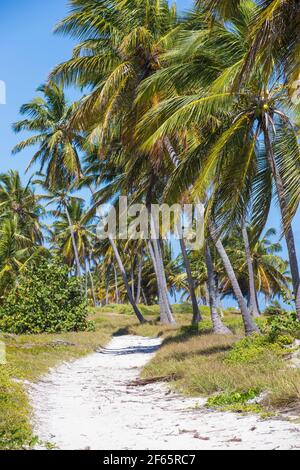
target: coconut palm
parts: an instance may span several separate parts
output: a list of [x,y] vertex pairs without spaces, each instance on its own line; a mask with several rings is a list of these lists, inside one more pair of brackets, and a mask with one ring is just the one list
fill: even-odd
[[31,239],[33,243],[41,244],[43,240],[42,229],[40,219],[44,211],[32,189],[31,181],[30,180],[26,186],[23,186],[19,173],[12,170],[7,173],[0,175],[0,220],[3,219],[15,217],[19,227],[25,235]]
[[72,196],[71,194],[74,189],[74,187],[61,188],[57,186],[49,186],[47,182],[47,178],[43,178],[35,181],[35,183],[41,185],[46,192],[46,194],[42,195],[40,199],[47,201],[46,207],[50,206],[55,205],[55,210],[50,211],[55,218],[59,217],[63,213],[64,213],[68,222],[69,229],[72,243],[75,260],[76,270],[77,276],[80,277],[81,275],[81,267],[78,249],[75,236],[74,230],[73,223],[70,212],[70,207],[81,201],[82,203],[82,199],[76,196]]
[[15,132],[19,133],[23,131],[28,131],[34,135],[22,141],[14,147],[13,153],[17,153],[28,147],[38,146],[38,150],[34,154],[28,166],[28,169],[36,163],[40,165],[40,172],[46,173],[46,181],[48,185],[63,184],[69,182],[75,178],[79,178],[81,173],[80,162],[78,152],[81,147],[83,141],[79,133],[69,126],[70,119],[77,104],[69,105],[62,88],[51,81],[49,84],[39,87],[37,91],[43,94],[41,97],[34,98],[31,102],[23,105],[19,111],[26,118],[13,124],[13,128]]
[[[90,267],[91,266],[90,257],[96,237],[95,230],[95,225],[91,222],[87,220],[87,214],[84,209],[84,204],[82,200],[74,199],[68,203],[68,217],[66,211],[59,213],[52,226],[51,241],[52,245],[57,249],[64,259],[67,264],[72,267],[76,259],[76,255],[75,255],[72,235],[74,236],[78,257],[82,267],[83,265],[86,278],[86,288],[87,286],[87,277],[88,275],[91,285],[91,293],[95,304],[95,296],[93,284],[93,280]],[[72,229],[70,225],[69,218],[72,222]]]
[[[150,0],[145,1],[119,0],[112,2],[100,2],[94,1],[83,2],[78,6],[77,2],[71,2],[73,9],[70,15],[58,25],[57,31],[78,37],[83,41],[75,48],[73,58],[55,69],[51,77],[65,84],[74,83],[81,86],[92,86],[92,92],[84,98],[73,120],[73,125],[79,129],[91,132],[89,142],[99,144],[100,156],[110,152],[111,145],[121,141],[122,148],[127,150],[127,159],[134,145],[134,134],[131,130],[142,110],[133,106],[137,88],[142,80],[154,73],[159,66],[158,55],[171,42],[176,30],[177,22],[175,8],[169,8],[167,0]],[[166,290],[166,282],[160,247],[155,241],[150,249],[158,276],[162,322],[174,322]],[[155,165],[148,153],[149,160]],[[115,255],[120,258],[119,253]]]
[[[255,292],[263,294],[266,298],[283,297],[287,300],[291,298],[290,286],[292,281],[288,272],[288,262],[283,259],[280,255],[282,248],[281,244],[277,242],[273,242],[272,239],[276,234],[275,229],[268,229],[261,239],[256,241],[255,232],[251,226],[247,228],[250,235],[250,246],[253,269]],[[251,303],[248,272],[246,268],[247,264],[247,259],[239,230],[235,229],[228,238],[224,241],[227,251],[230,255],[241,286],[244,295]],[[227,278],[226,273],[220,263],[218,272],[221,282],[223,295],[231,295],[232,291],[229,280]]]
[[[198,125],[202,132],[202,150],[193,151],[193,155],[190,161],[194,163],[196,157],[202,157],[199,179],[195,184],[195,192],[201,192],[214,177],[219,196],[219,207],[223,215],[222,220],[232,220],[225,208],[229,207],[229,212],[238,214],[240,221],[247,209],[251,194],[257,195],[253,213],[257,224],[262,230],[268,214],[272,193],[272,177],[276,186],[288,248],[298,314],[300,315],[300,303],[299,275],[295,247],[291,225],[291,220],[298,206],[299,198],[299,148],[295,131],[291,118],[291,104],[286,87],[269,84],[271,88],[266,87],[258,72],[254,80],[238,93],[231,92],[232,86],[240,70],[241,63],[249,47],[248,28],[257,13],[257,6],[249,1],[247,6],[242,2],[240,12],[243,16],[243,22],[239,16],[238,21],[231,20],[230,25],[216,22],[209,36],[201,29],[199,33],[191,31],[180,40],[178,53],[170,56],[172,60],[181,59],[181,66],[177,68],[175,79],[177,82],[181,72],[189,94],[185,96],[175,96],[161,103],[146,114],[140,126],[140,133],[149,147],[157,139]],[[207,56],[211,46],[215,46],[224,37],[224,48],[215,47],[215,57],[224,70],[215,69],[211,75],[213,82],[209,87],[204,88],[207,72],[203,72],[200,59]],[[147,87],[153,91],[164,90],[158,71],[158,77],[148,80]],[[166,75],[165,85],[170,89],[170,75],[162,73],[163,79]],[[207,137],[204,132],[209,123],[214,125]],[[224,49],[232,52],[228,59],[224,59]],[[220,174],[224,174],[224,185],[220,186]],[[186,79],[187,69],[194,72]],[[143,88],[140,95],[144,98],[147,94]],[[259,153],[258,148],[263,140],[264,146]],[[211,236],[219,240],[212,229]],[[219,255],[225,255],[220,246]],[[174,71],[171,64],[169,74]],[[240,289],[236,295],[240,297]]]
[[10,218],[6,217],[2,222],[0,226],[0,284],[1,296],[3,296],[7,290],[9,290],[14,286],[18,274],[25,266],[36,258],[36,257],[45,255],[47,251],[45,248],[34,244],[30,236],[25,231],[25,234],[17,216],[12,214]]

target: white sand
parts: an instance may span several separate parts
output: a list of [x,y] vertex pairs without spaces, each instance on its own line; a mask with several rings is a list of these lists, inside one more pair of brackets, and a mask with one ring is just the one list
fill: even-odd
[[141,369],[152,357],[160,343],[158,339],[145,338],[132,336],[122,336],[113,338],[106,350],[58,367],[50,372],[44,379],[30,388],[30,396],[34,414],[33,420],[36,434],[45,442],[50,442],[60,449],[124,450],[147,449],[151,450],[222,449],[300,449],[300,426],[287,421],[273,420],[261,420],[256,416],[242,416],[237,414],[211,411],[204,407],[205,400],[184,398],[168,390],[165,384],[157,384],[138,387],[128,387],[129,383],[138,377]]

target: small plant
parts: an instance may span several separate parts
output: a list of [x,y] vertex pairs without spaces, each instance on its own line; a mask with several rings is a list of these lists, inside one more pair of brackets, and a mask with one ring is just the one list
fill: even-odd
[[296,338],[300,336],[300,323],[297,316],[296,312],[285,312],[285,313],[274,317],[270,317],[268,321],[267,327],[268,337],[269,335],[269,340],[273,342],[277,341],[279,337],[285,336],[289,336],[293,338]]
[[11,333],[18,334],[28,333],[32,334],[36,334],[44,332],[52,333],[72,331],[82,331],[87,329],[89,324],[87,320],[87,307],[86,302],[80,288],[80,280],[70,277],[67,266],[61,264],[56,260],[52,260],[40,259],[38,263],[29,267],[23,271],[18,280],[17,286],[11,291],[4,303],[0,309],[0,330]]
[[283,343],[272,342],[268,336],[254,335],[253,336],[245,338],[241,340],[234,344],[233,348],[227,353],[225,360],[228,364],[250,363],[254,363],[261,359],[266,353],[271,352],[276,354],[279,356],[287,353],[286,349],[283,347]]
[[210,397],[207,401],[206,406],[213,408],[220,408],[223,410],[229,410],[239,412],[261,412],[261,406],[255,403],[249,403],[250,401],[255,399],[259,394],[259,389],[251,389],[247,391],[231,391],[233,392],[226,391],[214,396]]
[[286,313],[285,309],[283,308],[282,307],[278,301],[274,301],[270,306],[266,307],[265,312],[264,310],[264,315],[268,316],[272,316],[282,315]]

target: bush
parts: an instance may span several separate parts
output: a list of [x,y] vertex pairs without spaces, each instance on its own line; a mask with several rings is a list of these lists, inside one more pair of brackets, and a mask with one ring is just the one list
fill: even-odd
[[279,338],[283,336],[288,336],[294,338],[300,337],[300,323],[297,316],[296,312],[284,312],[284,314],[278,315],[274,317],[268,318],[267,331],[270,341],[278,341],[278,337]]
[[266,307],[265,312],[264,310],[264,315],[269,316],[275,316],[284,314],[286,312],[279,303],[280,302],[274,301],[270,306]]
[[271,342],[269,336],[253,335],[253,336],[244,338],[236,343],[233,347],[227,354],[225,360],[229,364],[255,363],[263,358],[264,355],[270,353],[274,353],[279,356],[287,353],[286,349],[284,349],[282,344],[279,344],[275,342]]
[[51,260],[41,259],[38,264],[33,265],[24,270],[18,280],[17,285],[10,293],[4,302],[0,309],[0,330],[10,333],[19,334],[27,333],[36,334],[44,332],[52,333],[72,331],[81,331],[87,329],[89,325],[87,321],[87,304],[81,292],[79,280],[69,276],[68,268],[64,265],[60,264],[58,260]]

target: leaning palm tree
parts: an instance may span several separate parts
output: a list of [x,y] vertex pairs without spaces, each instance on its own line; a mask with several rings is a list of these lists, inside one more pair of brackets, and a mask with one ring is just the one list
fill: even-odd
[[[291,299],[291,294],[290,290],[291,280],[288,270],[288,262],[283,259],[280,255],[282,248],[280,243],[271,241],[276,234],[275,229],[268,229],[266,233],[257,241],[252,236],[253,232],[253,227],[249,227],[248,230],[250,234],[251,246],[251,255],[253,267],[253,272],[255,288],[255,292],[263,294],[266,298],[283,297],[286,299]],[[225,242],[226,248],[232,259],[243,293],[250,303],[251,300],[247,268],[247,259],[239,229],[235,229],[230,235]],[[219,265],[219,274],[221,281],[223,295],[231,295],[232,291],[229,281],[224,270]]]
[[76,272],[78,277],[81,277],[81,267],[78,249],[75,236],[73,223],[70,212],[70,207],[77,202],[82,200],[81,198],[73,196],[71,194],[73,188],[68,187],[66,188],[60,188],[57,186],[53,187],[49,186],[44,178],[35,181],[35,183],[41,185],[46,192],[45,194],[41,196],[41,199],[47,201],[46,207],[50,206],[55,205],[55,209],[50,213],[56,218],[60,216],[63,212],[65,214],[68,224],[73,248],[74,258],[75,258]]
[[[98,143],[100,156],[109,155],[112,143],[119,142],[127,152],[127,159],[135,145],[133,129],[142,110],[135,108],[134,104],[137,88],[142,80],[154,73],[159,66],[158,55],[172,40],[176,33],[177,21],[175,8],[169,8],[167,0],[116,0],[112,2],[84,1],[79,4],[75,0],[71,2],[72,8],[70,15],[58,25],[56,31],[78,37],[83,41],[74,50],[73,58],[57,67],[50,77],[65,84],[72,83],[81,86],[91,86],[92,91],[82,102],[71,124],[80,130],[90,131],[89,143]],[[150,248],[157,271],[163,321],[174,322],[166,288],[166,282],[160,246],[155,242]],[[149,153],[147,158],[152,161]]]
[[[182,74],[185,87],[179,84],[179,91],[185,91],[185,95],[179,96],[175,94],[155,107],[145,116],[140,128],[147,147],[159,138],[196,126],[202,131],[212,124],[210,133],[202,135],[202,143],[197,150],[192,152],[190,161],[194,163],[197,156],[202,158],[200,175],[195,185],[196,192],[201,192],[214,175],[219,198],[219,206],[222,222],[232,220],[228,213],[238,215],[238,220],[243,220],[246,211],[249,207],[250,193],[256,195],[256,202],[254,206],[254,218],[261,231],[267,218],[272,197],[272,178],[275,184],[282,215],[283,224],[288,247],[298,315],[300,315],[300,297],[299,274],[291,222],[299,203],[299,148],[292,119],[291,104],[286,87],[269,83],[269,88],[265,85],[257,68],[253,80],[237,93],[232,93],[232,87],[240,71],[242,62],[249,48],[249,26],[257,13],[257,7],[254,2],[241,2],[237,22],[233,17],[229,23],[215,21],[208,35],[203,29],[188,32],[181,38],[175,55],[170,54],[172,60],[179,59],[182,63],[175,69],[175,79],[170,76],[174,74],[174,68],[171,63],[169,73],[164,71],[143,85],[141,92],[142,98],[147,96],[147,89],[156,92],[171,88],[176,89],[175,85]],[[219,253],[230,268],[215,231],[212,226],[211,235],[219,245]],[[200,65],[206,60],[208,68],[204,70]],[[232,276],[239,298],[241,292]],[[212,82],[208,87],[207,82],[208,74]],[[224,47],[216,47],[222,41]],[[192,70],[187,79],[187,70]],[[213,67],[215,60],[220,63]],[[216,57],[211,57],[214,49]],[[227,206],[229,212],[223,208]]]
[[77,104],[69,105],[62,88],[58,86],[54,83],[50,82],[49,84],[39,87],[37,91],[41,92],[42,96],[34,99],[21,107],[20,112],[26,118],[13,124],[13,128],[15,132],[19,133],[23,131],[28,131],[34,135],[22,141],[14,147],[13,153],[18,153],[28,147],[38,146],[38,150],[34,154],[28,166],[28,168],[37,162],[40,166],[40,171],[45,173],[48,185],[62,184],[75,178],[79,178],[81,173],[80,162],[78,152],[82,145],[83,141],[81,135],[70,127],[69,123]]

